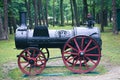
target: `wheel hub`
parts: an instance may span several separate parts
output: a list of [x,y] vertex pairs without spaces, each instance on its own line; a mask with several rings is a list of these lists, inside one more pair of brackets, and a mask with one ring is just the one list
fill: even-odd
[[30,61],[29,59],[29,64],[33,65],[35,61],[31,59]]
[[80,52],[80,56],[83,57],[85,53],[84,52]]

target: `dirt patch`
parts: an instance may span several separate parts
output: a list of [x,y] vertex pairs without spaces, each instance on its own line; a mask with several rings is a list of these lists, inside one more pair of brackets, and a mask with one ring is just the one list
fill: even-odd
[[[120,80],[120,67],[119,66],[115,66],[109,63],[109,61],[101,61],[99,65],[104,65],[108,72],[104,73],[106,74],[98,75],[100,74],[96,75],[89,76],[83,75],[77,76],[73,75],[71,76],[72,75],[66,76],[54,76],[56,75],[52,76],[36,76],[28,77],[29,80]],[[12,80],[8,75],[9,71],[10,71],[18,67],[16,62],[10,62],[2,65],[3,73],[5,76],[4,75],[4,80]],[[63,60],[55,60],[53,61],[48,61],[47,66],[54,65],[59,66],[60,65],[64,65],[62,61]]]
[[8,75],[9,71],[10,71],[16,68],[17,67],[17,63],[15,62],[8,62],[10,63],[6,63],[2,65],[2,70],[3,76],[3,80],[12,80]]

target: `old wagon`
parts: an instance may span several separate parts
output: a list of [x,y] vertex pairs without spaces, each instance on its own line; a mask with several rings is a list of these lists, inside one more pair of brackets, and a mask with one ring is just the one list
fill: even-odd
[[50,56],[48,48],[59,48],[61,51],[62,58],[65,65],[68,69],[74,73],[85,73],[93,71],[96,68],[100,61],[101,55],[101,49],[102,43],[99,29],[96,27],[88,28],[90,27],[74,27],[73,29],[69,30],[63,30],[65,29],[59,30],[50,30],[45,26],[38,26],[33,29],[28,29],[25,23],[25,14],[23,13],[22,12],[21,17],[22,15],[21,26],[16,29],[15,40],[15,45],[17,49],[23,49],[23,51],[17,56],[18,58],[18,65],[21,71],[25,74],[29,75],[33,75],[40,74],[46,66],[47,61],[49,60],[49,56]]

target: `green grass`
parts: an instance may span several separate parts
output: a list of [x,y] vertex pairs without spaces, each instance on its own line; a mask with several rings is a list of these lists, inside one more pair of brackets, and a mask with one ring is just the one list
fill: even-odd
[[15,49],[14,38],[14,36],[12,35],[8,36],[11,38],[8,40],[0,41],[0,65],[7,62],[12,60],[16,60],[17,59],[16,56],[19,52],[19,51]]
[[[17,60],[16,55],[20,52],[18,50],[14,49],[15,47],[13,38],[15,37],[12,35],[8,36],[11,38],[9,40],[1,41],[0,42],[0,66],[3,64],[6,63],[10,62],[14,60],[15,61],[17,61],[16,58]],[[1,78],[4,77],[2,73],[2,71],[1,66],[0,69],[0,76]]]
[[120,65],[119,61],[120,55],[120,35],[114,35],[110,32],[104,32],[106,33],[102,33],[102,37],[103,43],[102,49],[103,57],[107,58],[108,59],[114,64]]
[[50,25],[49,29],[55,29],[53,30],[64,29],[69,30],[70,28],[70,30],[74,27],[70,26],[64,26],[66,27],[62,26],[53,26],[55,27],[51,26]]
[[[120,65],[120,60],[119,62],[120,54],[120,34],[118,35],[113,35],[111,31],[111,28],[110,27],[106,27],[104,33],[101,33],[102,41],[103,41],[102,50],[102,59],[103,61],[107,59],[110,62],[114,65],[114,64],[116,65]],[[1,69],[2,64],[7,63],[12,61],[16,61],[17,63],[17,59],[16,55],[17,55],[22,51],[14,49],[15,47],[14,40],[14,36],[12,35],[10,35],[10,39],[9,40],[1,41],[0,42],[0,79],[1,79],[5,78],[4,74],[2,72],[2,67]],[[52,67],[50,68],[48,67],[43,71],[42,76],[40,74],[39,77],[44,77],[44,74],[62,73],[63,73],[65,74],[61,76],[79,76],[79,74],[69,74],[71,73],[66,67],[62,66],[57,66],[59,67]],[[21,72],[18,68],[15,69],[10,71],[8,75],[5,76],[9,76],[14,80],[28,80],[28,78],[24,78],[22,73]],[[60,50],[58,49],[49,49],[50,51],[50,57],[61,56]],[[100,73],[98,74],[103,74],[107,71],[106,70],[103,65],[100,65],[94,70]],[[59,29],[72,29],[72,27],[68,26],[66,27],[59,27]],[[50,27],[50,29],[58,29],[58,27],[54,26],[56,27]],[[93,74],[88,74],[90,73],[86,74],[91,76]],[[54,63],[54,60],[50,60],[53,61]],[[96,75],[94,72],[93,75],[95,74]],[[84,75],[86,75],[85,73]]]
[[[83,74],[77,74],[73,73],[70,71],[64,66],[46,66],[46,67],[41,74],[37,75],[37,77],[42,78],[43,77],[58,76],[66,77],[67,76],[92,76],[104,74],[106,71],[106,70],[103,66],[99,65],[101,66],[97,66],[99,67],[97,68],[93,71],[89,73]],[[10,72],[9,74],[13,80],[29,80],[30,77],[25,75],[22,73],[21,72],[17,67],[16,69],[15,69],[11,71]]]
[[15,69],[11,71],[10,70],[9,76],[14,80],[29,80],[26,78],[24,78],[22,72],[17,68]]

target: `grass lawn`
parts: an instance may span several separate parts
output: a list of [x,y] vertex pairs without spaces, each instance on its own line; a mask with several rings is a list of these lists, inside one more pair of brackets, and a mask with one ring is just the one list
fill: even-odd
[[[120,65],[120,60],[119,62],[120,54],[120,34],[118,35],[113,35],[111,31],[110,27],[106,28],[105,27],[105,32],[103,33],[101,33],[102,41],[103,41],[102,50],[102,60],[109,59],[110,62],[116,65]],[[14,49],[15,47],[14,40],[14,36],[12,35],[10,35],[10,39],[5,41],[0,41],[0,78],[2,79],[6,77],[6,76],[10,76],[11,77],[15,80],[21,80],[20,76],[22,75],[22,74],[18,68],[13,70],[14,71],[10,71],[9,75],[3,75],[2,70],[2,64],[7,63],[12,61],[16,62],[15,61],[17,62],[17,58],[16,55],[20,53],[22,51]],[[50,49],[50,56],[52,57],[60,55],[60,50],[56,49]],[[59,67],[59,69],[55,67],[50,69],[45,69],[44,73],[48,72],[53,73],[50,71],[58,70],[58,72],[60,68],[60,70],[63,69],[63,71],[67,72],[68,70],[67,71],[65,67]],[[103,70],[103,72],[105,71],[102,66],[99,66],[97,70],[99,71]],[[54,29],[59,29],[56,27],[54,27]],[[67,27],[64,28],[67,29],[68,29],[68,25]],[[62,29],[62,27],[58,27],[61,29]],[[27,78],[23,79],[26,80],[26,79]]]
[[102,48],[103,58],[106,58],[110,60],[110,62],[111,62],[115,65],[120,65],[120,60],[119,62],[120,56],[120,34],[118,35],[112,35],[114,34],[108,31],[107,31],[103,33],[102,34],[102,39],[103,43]]

